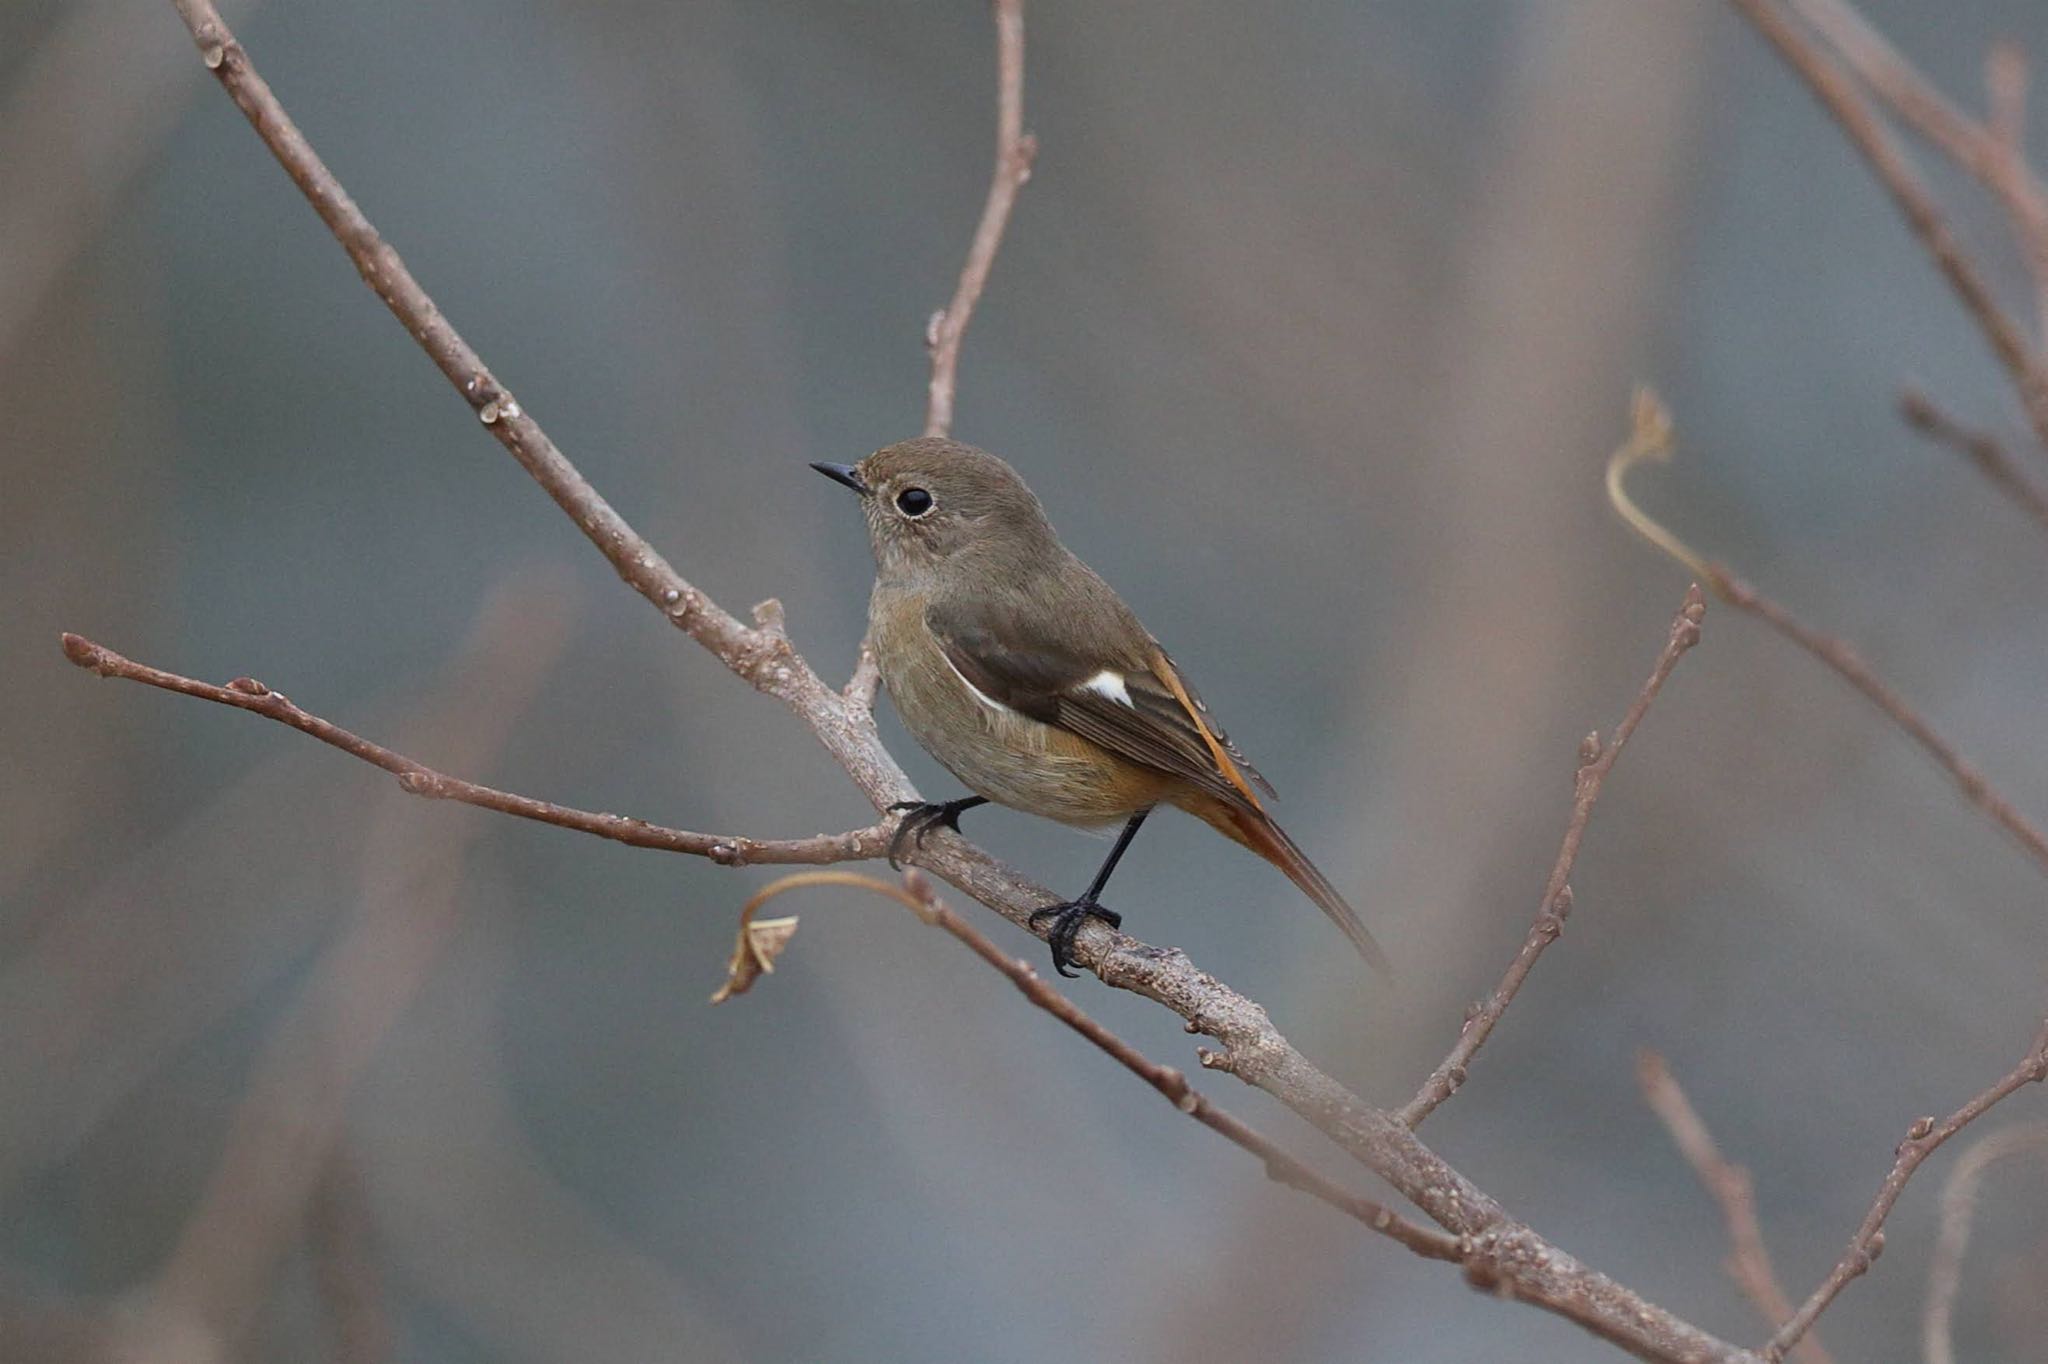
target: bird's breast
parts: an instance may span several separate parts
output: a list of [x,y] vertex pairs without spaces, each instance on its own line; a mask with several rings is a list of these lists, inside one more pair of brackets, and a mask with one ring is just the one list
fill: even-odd
[[1004,805],[1073,824],[1096,825],[1114,822],[1163,798],[1172,779],[1121,758],[1080,737],[1031,718],[978,691],[953,667],[925,620],[925,597],[890,593],[878,586],[870,610],[870,632],[883,682],[904,725],[918,743],[973,792]]

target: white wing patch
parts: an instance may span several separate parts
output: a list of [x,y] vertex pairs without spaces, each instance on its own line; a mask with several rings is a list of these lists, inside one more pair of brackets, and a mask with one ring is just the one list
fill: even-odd
[[1104,669],[1081,684],[1081,689],[1091,692],[1129,708],[1135,708],[1127,689],[1123,675],[1112,670]]
[[1002,715],[1014,715],[1019,714],[1014,709],[990,697],[973,685],[941,650],[941,656],[959,681],[980,704],[992,712]]

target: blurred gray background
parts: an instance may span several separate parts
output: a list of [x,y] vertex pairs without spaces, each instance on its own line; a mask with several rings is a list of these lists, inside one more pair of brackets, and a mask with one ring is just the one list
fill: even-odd
[[[364,287],[154,0],[9,0],[0,10],[0,765],[0,1359],[319,1360],[1585,1360],[1607,1348],[1542,1313],[1498,1302],[1274,1183],[898,909],[845,892],[808,892],[784,968],[745,999],[709,1010],[739,903],[773,871],[731,871],[402,796],[383,775],[261,720],[78,673],[57,652],[60,629],[213,681],[251,673],[325,715],[457,772],[570,803],[768,838],[862,825],[869,811],[802,729],[638,602],[495,445]],[[1891,416],[1902,377],[2019,441],[2018,411],[1983,345],[1832,124],[1732,11],[1704,0],[1394,0],[1261,6],[1195,2],[1031,8],[1028,119],[1044,146],[965,352],[957,433],[1018,463],[1071,545],[1124,591],[1284,794],[1281,817],[1374,923],[1404,970],[1389,993],[1283,879],[1183,819],[1147,830],[1112,897],[1139,936],[1184,946],[1367,1096],[1403,1100],[1522,938],[1564,822],[1578,738],[1615,722],[1653,658],[1686,581],[1607,513],[1599,478],[1636,380],[1657,384],[1681,423],[1682,459],[1637,484],[1646,505],[1814,621],[1845,633],[2036,818],[2048,816],[2044,538],[1968,469]],[[924,317],[948,294],[985,187],[992,128],[993,33],[978,2],[263,4],[234,10],[259,69],[450,316],[619,509],[729,610],[775,594],[809,660],[843,676],[859,639],[870,567],[857,517],[803,462],[853,459],[919,424]],[[1634,1049],[1663,1050],[1732,1157],[1754,1167],[1767,1233],[1795,1296],[1833,1261],[1914,1115],[1947,1110],[2012,1064],[2039,1019],[2048,936],[2041,876],[1839,680],[1748,619],[1720,608],[1610,782],[1576,875],[1576,917],[1428,1139],[1546,1235],[1709,1329],[1762,1336],[1723,1273],[1720,1219],[1635,1093]],[[1967,1357],[2048,1360],[2048,1180],[2037,1163],[1996,1174],[1958,1312]],[[1872,0],[1866,12],[1969,106],[1993,38],[2048,51],[2048,13],[2028,0]],[[1900,1206],[1884,1260],[1824,1324],[1844,1357],[1910,1358],[1940,1169]],[[989,810],[969,831],[1041,880],[1078,889],[1102,845]],[[1192,1065],[1190,1041],[1164,1011],[1082,980],[1064,988],[1159,1059]],[[1991,211],[1945,171],[1962,230],[2022,310],[2025,281]],[[1211,1094],[1359,1184],[1274,1104],[1214,1076]],[[886,717],[885,731],[929,795],[954,790]]]

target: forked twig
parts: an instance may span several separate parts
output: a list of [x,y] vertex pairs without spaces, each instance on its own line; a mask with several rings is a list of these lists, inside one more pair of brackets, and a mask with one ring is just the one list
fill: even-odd
[[2004,1099],[2025,1085],[2048,1079],[2048,1019],[2044,1021],[2024,1057],[2009,1072],[1941,1121],[1926,1116],[1915,1121],[1897,1148],[1894,1163],[1881,1184],[1875,1200],[1831,1272],[1761,1351],[1767,1360],[1779,1361],[1803,1336],[1849,1282],[1867,1272],[1883,1248],[1883,1224],[1914,1173],[1934,1151]]
[[2048,378],[2024,330],[1998,302],[1981,270],[1963,249],[1940,206],[1913,163],[1856,84],[1776,0],[1730,0],[1810,87],[1864,158],[1979,327],[2016,386],[2037,436],[2048,444]]

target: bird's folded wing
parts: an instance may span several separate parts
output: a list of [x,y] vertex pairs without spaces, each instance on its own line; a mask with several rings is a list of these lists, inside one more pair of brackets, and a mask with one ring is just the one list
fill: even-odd
[[992,702],[1087,739],[1129,760],[1193,782],[1219,796],[1261,808],[1254,786],[1272,795],[1272,788],[1209,718],[1203,705],[1156,642],[1149,642],[1140,659],[1107,660],[1051,638],[1035,637],[1013,623],[993,621],[984,613],[934,607],[926,618],[948,662],[970,686]]

